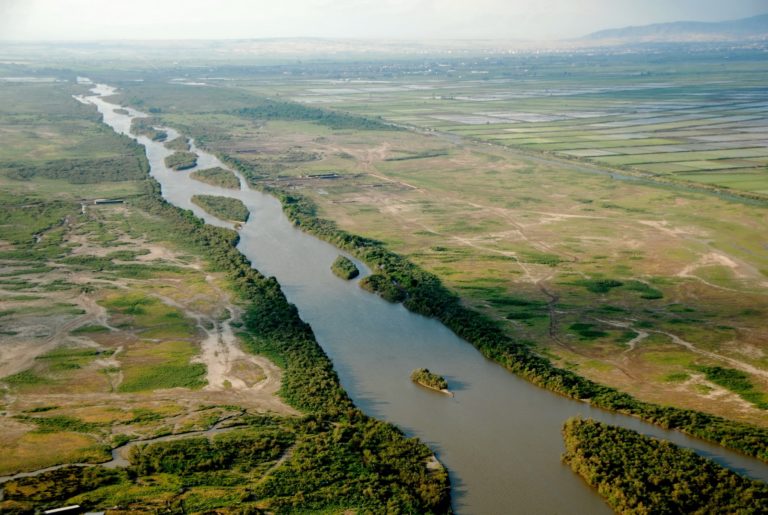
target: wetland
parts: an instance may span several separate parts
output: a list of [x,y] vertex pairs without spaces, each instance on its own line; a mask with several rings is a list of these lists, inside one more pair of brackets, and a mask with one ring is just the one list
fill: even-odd
[[[527,57],[435,63],[397,62],[385,72],[359,63],[317,63],[214,70],[187,86],[160,70],[103,72],[115,87],[49,83],[0,86],[5,102],[1,128],[14,148],[35,148],[26,155],[0,148],[0,179],[7,192],[1,242],[3,437],[2,473],[32,472],[32,478],[7,479],[6,502],[75,500],[93,506],[224,509],[238,502],[263,510],[382,510],[388,496],[404,512],[445,511],[449,501],[458,513],[504,512],[512,495],[522,511],[605,513],[611,507],[561,461],[563,421],[576,415],[640,433],[620,437],[641,447],[645,435],[668,440],[764,485],[767,465],[733,450],[765,459],[768,269],[764,169],[762,64],[747,51],[730,55],[729,71],[669,73],[663,80],[635,72],[666,67],[634,57],[570,56],[584,68],[562,77],[559,56],[543,56],[530,76]],[[439,371],[455,396],[440,396],[407,379],[416,365]],[[101,463],[120,466],[112,472],[52,467]],[[455,78],[447,69],[487,71],[483,80]],[[55,499],[40,486],[59,479],[69,486]],[[750,484],[713,468],[706,471],[750,491]],[[211,476],[195,454],[220,463]],[[611,442],[610,429],[600,429],[599,443]],[[93,204],[94,199],[120,199],[118,204]],[[720,57],[701,54],[700,66]]]
[[[283,213],[281,204],[274,198],[249,188],[240,191],[222,190],[222,194],[240,199],[250,210],[251,218],[240,230],[239,248],[259,270],[275,275],[301,315],[312,326],[319,341],[337,369],[343,386],[363,411],[393,422],[437,448],[440,459],[454,472],[455,505],[461,510],[483,512],[501,509],[506,501],[493,493],[514,489],[515,495],[531,509],[563,510],[577,501],[582,511],[605,510],[605,506],[558,462],[562,449],[560,430],[563,414],[579,414],[671,439],[744,470],[752,470],[761,475],[764,466],[677,433],[643,423],[634,418],[608,413],[537,388],[482,357],[479,353],[436,320],[409,313],[400,305],[387,303],[352,283],[339,282],[330,271],[330,264],[339,256],[336,248],[298,230]],[[165,198],[216,225],[230,225],[195,207],[190,198],[204,187],[210,194],[218,191],[162,166],[167,150],[149,141],[141,141],[146,147],[153,174],[162,187]],[[438,398],[401,379],[409,374],[414,362],[426,363],[444,372],[451,383],[457,383],[454,399]],[[515,439],[502,439],[491,431],[484,440],[473,428],[475,419],[488,421],[486,427],[502,428],[505,433],[514,428]],[[98,100],[94,100],[105,115],[105,121],[120,131],[127,131],[129,120],[111,114]],[[200,166],[227,166],[214,156],[197,149]],[[546,496],[544,489],[555,480],[564,493],[556,499]],[[516,467],[517,461],[502,456],[524,456],[525,470]],[[532,468],[537,471],[535,478],[525,479]],[[551,478],[541,482],[542,475]]]

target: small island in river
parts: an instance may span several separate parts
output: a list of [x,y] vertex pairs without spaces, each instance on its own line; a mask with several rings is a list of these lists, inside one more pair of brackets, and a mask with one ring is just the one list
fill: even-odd
[[249,210],[240,200],[227,197],[208,195],[192,195],[191,202],[197,205],[207,212],[221,219],[238,223],[242,223],[246,222],[250,214]]
[[343,279],[348,280],[357,277],[359,274],[359,270],[355,264],[349,259],[340,255],[331,266],[331,269],[334,274]]
[[424,387],[438,391],[450,395],[454,395],[448,389],[448,383],[442,376],[435,374],[425,368],[421,368],[413,371],[411,375],[411,380]]
[[240,189],[240,181],[235,174],[228,170],[218,167],[213,168],[193,171],[190,175],[193,179],[215,186],[232,189]]
[[175,139],[170,141],[165,141],[165,147],[169,149],[182,152],[186,152],[190,151],[190,146],[188,138],[184,136],[179,136]]
[[195,167],[197,164],[197,156],[194,152],[177,151],[165,158],[165,165],[169,168],[179,171],[189,169]]

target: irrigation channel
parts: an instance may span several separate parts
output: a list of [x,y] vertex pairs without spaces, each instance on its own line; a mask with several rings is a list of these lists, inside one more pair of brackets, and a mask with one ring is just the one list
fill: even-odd
[[[161,143],[129,134],[131,119],[145,114],[106,102],[103,98],[116,90],[101,84],[93,89],[94,95],[78,99],[96,105],[106,123],[118,133],[129,135],[145,146],[153,177],[162,185],[162,194],[171,204],[188,209],[215,226],[233,226],[206,213],[189,200],[197,193],[239,198],[250,210],[250,218],[241,226],[239,250],[264,274],[276,276],[289,300],[298,307],[301,317],[311,325],[321,346],[332,360],[343,385],[358,406],[368,414],[395,424],[407,433],[426,442],[450,471],[456,512],[464,514],[555,513],[611,513],[600,497],[559,460],[564,449],[560,432],[564,421],[571,416],[589,417],[675,442],[754,478],[768,481],[768,465],[674,431],[664,430],[631,417],[610,413],[538,388],[492,362],[437,321],[407,311],[402,305],[389,303],[332,274],[329,266],[342,251],[295,228],[284,214],[277,199],[250,188],[240,174],[241,190],[219,188],[191,179],[189,171],[168,170],[163,161],[171,152]],[[455,396],[451,397],[416,386],[409,379],[411,371],[424,366],[446,377]],[[193,146],[198,156],[197,170],[223,165],[216,157]],[[365,276],[369,271],[362,263],[354,260]],[[169,140],[178,134],[168,128]]]

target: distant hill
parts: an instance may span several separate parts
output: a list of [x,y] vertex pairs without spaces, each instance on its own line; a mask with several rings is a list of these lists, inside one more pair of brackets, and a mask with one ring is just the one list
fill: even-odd
[[768,14],[743,19],[720,22],[699,22],[685,21],[603,30],[584,36],[583,40],[621,40],[629,42],[641,42],[706,41],[724,41],[758,39],[768,39]]

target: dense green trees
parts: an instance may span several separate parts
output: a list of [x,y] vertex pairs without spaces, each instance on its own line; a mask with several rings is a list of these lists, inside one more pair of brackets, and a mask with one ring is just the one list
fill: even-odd
[[171,441],[142,446],[137,446],[132,449],[130,460],[133,470],[140,475],[149,475],[154,473],[187,474],[194,472],[222,470],[234,468],[251,469],[265,462],[277,459],[293,443],[294,435],[289,432],[270,428],[266,430],[235,430],[210,438],[202,437]]
[[223,220],[242,222],[247,221],[250,213],[246,206],[240,200],[228,197],[208,195],[194,195],[191,199],[193,203],[199,206],[209,213]]
[[447,381],[441,376],[433,373],[424,367],[413,371],[411,375],[411,380],[426,387],[438,390],[445,390],[449,387]]
[[[368,417],[357,409],[341,386],[331,362],[317,342],[309,325],[302,321],[295,306],[288,302],[275,279],[262,276],[236,248],[237,232],[205,225],[190,212],[173,207],[162,200],[158,184],[150,179],[150,194],[139,201],[146,210],[160,215],[173,224],[179,237],[196,245],[231,281],[234,289],[245,302],[244,330],[240,335],[251,351],[269,356],[285,370],[280,394],[288,403],[309,414],[292,428],[296,441],[291,457],[254,491],[257,498],[268,499],[271,507],[280,513],[300,509],[318,509],[329,506],[360,507],[372,512],[423,513],[439,513],[448,511],[450,502],[448,477],[444,470],[431,470],[425,465],[432,452],[416,439],[407,438],[394,426]],[[193,446],[199,448],[205,456],[214,455],[221,461],[220,444],[197,442]],[[187,454],[180,442],[170,451],[153,451],[150,463],[159,463],[155,456]]]
[[197,156],[194,152],[181,151],[177,151],[166,157],[164,161],[167,167],[178,171],[192,168],[196,166],[197,162]]
[[[126,476],[125,471],[95,467],[84,467],[72,466],[43,473],[39,476],[20,478],[3,485],[3,496],[6,500],[34,502],[41,501],[50,503],[63,501],[78,493],[121,482],[125,480]],[[33,509],[20,509],[18,513],[34,513]],[[7,506],[3,505],[0,509],[3,513]]]
[[354,407],[340,384],[331,363],[315,340],[311,327],[300,319],[296,307],[288,302],[275,279],[265,277],[251,267],[250,262],[235,248],[239,238],[235,231],[206,225],[191,212],[181,210],[165,202],[161,197],[159,184],[150,179],[150,194],[136,201],[146,210],[159,215],[171,223],[179,237],[193,244],[210,259],[217,269],[224,272],[231,281],[233,288],[247,304],[244,320],[247,330],[241,334],[252,351],[270,356],[285,369],[281,394],[286,401],[305,412],[320,412],[336,416]]
[[308,106],[299,103],[262,99],[254,106],[236,110],[235,114],[245,117],[264,120],[309,121],[335,129],[374,130],[400,130],[397,127],[381,120]]
[[343,279],[348,280],[358,276],[359,275],[359,271],[356,265],[349,259],[341,255],[331,264],[331,269],[335,275]]
[[159,122],[158,118],[146,117],[142,117],[140,118],[133,118],[131,125],[131,132],[137,135],[143,135],[154,141],[162,142],[166,140],[168,136],[167,132],[156,127]]
[[190,150],[190,144],[188,138],[184,136],[179,136],[173,140],[165,142],[164,146],[169,149],[182,152]]
[[566,448],[563,460],[603,495],[610,506],[619,513],[644,513],[665,514],[688,513],[724,513],[755,514],[768,512],[768,488],[764,483],[750,480],[697,455],[692,451],[680,448],[668,442],[647,437],[633,431],[589,420],[572,419],[567,421],[563,430]]
[[240,189],[240,180],[230,171],[219,167],[213,168],[193,171],[190,175],[193,179],[216,186],[233,189]]
[[2,164],[9,178],[17,180],[30,180],[36,177],[51,179],[62,179],[74,184],[90,184],[109,181],[124,181],[143,180],[148,173],[149,167],[143,148],[127,137],[120,140],[121,145],[115,150],[120,154],[114,157],[92,158],[80,158],[58,159],[43,161],[32,161],[6,162]]
[[424,466],[431,453],[428,448],[414,439],[406,438],[392,425],[372,419],[355,410],[347,416],[330,425],[321,426],[321,430],[310,437],[301,439],[294,448],[291,459],[275,471],[269,479],[255,488],[255,496],[271,499],[270,507],[279,512],[318,511],[331,505],[338,508],[335,512],[344,512],[346,507],[362,513],[435,513],[448,511],[447,476],[444,470],[431,471]]

